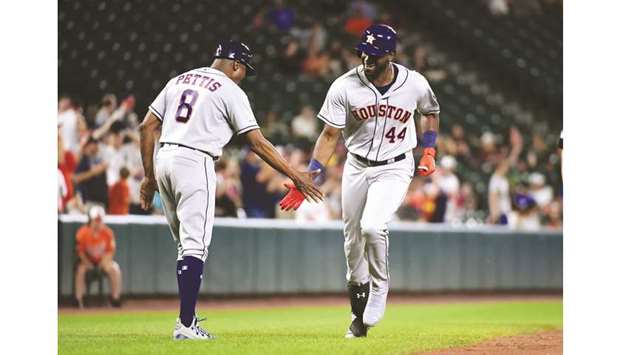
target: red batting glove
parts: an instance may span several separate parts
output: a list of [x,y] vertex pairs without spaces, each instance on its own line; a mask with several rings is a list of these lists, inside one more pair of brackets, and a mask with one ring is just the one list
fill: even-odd
[[304,195],[291,183],[286,183],[283,185],[289,189],[289,191],[285,197],[281,200],[279,204],[282,210],[286,211],[293,210],[297,210],[302,203],[305,199]]
[[424,149],[423,154],[417,169],[417,173],[422,176],[428,176],[432,174],[435,170],[435,160],[436,152],[435,148],[430,147]]

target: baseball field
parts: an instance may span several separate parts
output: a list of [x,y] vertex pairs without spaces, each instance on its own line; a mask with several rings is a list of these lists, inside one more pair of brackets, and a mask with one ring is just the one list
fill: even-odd
[[[201,324],[217,336],[217,340],[206,342],[173,342],[171,336],[177,312],[171,306],[158,310],[141,309],[101,310],[59,310],[59,354],[177,354],[181,353],[242,354],[413,354],[441,350],[445,353],[460,353],[469,346],[492,341],[495,347],[504,346],[507,353],[521,353],[508,342],[498,341],[507,337],[522,336],[515,343],[523,349],[523,339],[562,328],[562,299],[556,298],[432,302],[418,301],[396,301],[389,303],[385,317],[377,327],[371,329],[367,338],[347,339],[342,338],[350,321],[347,303],[329,304],[280,304],[273,302],[263,305],[199,306],[199,311],[206,308],[208,320]],[[556,331],[555,336],[559,338],[561,353],[561,333]],[[471,355],[477,352],[467,351]]]

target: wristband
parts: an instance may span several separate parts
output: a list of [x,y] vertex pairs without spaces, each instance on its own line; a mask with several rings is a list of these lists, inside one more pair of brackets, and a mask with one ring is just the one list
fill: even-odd
[[425,131],[423,135],[422,146],[426,148],[431,147],[435,147],[436,144],[437,134],[435,131],[427,130],[429,131]]
[[319,170],[319,174],[313,178],[313,182],[318,185],[320,185],[324,183],[326,179],[326,175],[325,168],[318,160],[314,159],[313,158],[310,162],[308,167],[308,171],[314,171]]

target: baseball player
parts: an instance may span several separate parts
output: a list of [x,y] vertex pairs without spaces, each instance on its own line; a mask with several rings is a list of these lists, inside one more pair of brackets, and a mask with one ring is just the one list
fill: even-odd
[[[216,178],[214,163],[222,153],[222,149],[229,141],[233,134],[242,135],[253,151],[275,169],[289,177],[303,196],[314,201],[322,200],[322,193],[312,182],[313,174],[293,170],[262,134],[258,126],[247,96],[238,85],[247,75],[255,74],[251,64],[252,52],[245,44],[235,41],[226,41],[218,46],[211,66],[194,69],[172,78],[152,103],[140,127],[141,153],[145,174],[141,187],[141,204],[144,209],[150,208],[156,189],[160,193],[164,211],[178,249],[177,274],[180,303],[180,313],[173,334],[173,339],[191,339],[208,340],[214,338],[209,332],[198,325],[199,320],[195,317],[195,308],[201,282],[204,262],[207,258],[214,220]],[[161,129],[155,167],[153,163],[154,148],[157,133]]]
[[[321,183],[325,175],[325,166],[335,149],[339,136],[343,136],[348,152],[342,179],[342,203],[344,227],[344,248],[347,266],[346,278],[351,302],[352,322],[345,336],[349,338],[366,336],[368,328],[376,325],[384,315],[389,285],[388,246],[388,224],[404,199],[414,173],[414,162],[412,150],[417,145],[415,124],[413,119],[416,109],[421,115],[420,126],[423,132],[422,144],[424,152],[417,169],[418,174],[426,177],[435,171],[435,149],[438,126],[439,104],[428,82],[420,73],[393,62],[396,48],[396,32],[388,25],[376,24],[366,28],[357,49],[363,63],[341,76],[332,83],[318,117],[326,124],[315,146],[309,170],[321,172],[315,178],[316,183]],[[279,204],[284,210],[295,209],[303,202],[303,195],[289,184],[290,191]]]

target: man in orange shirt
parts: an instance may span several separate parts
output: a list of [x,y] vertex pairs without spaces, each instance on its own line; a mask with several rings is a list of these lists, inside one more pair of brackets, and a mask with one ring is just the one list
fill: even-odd
[[129,206],[130,202],[129,191],[129,187],[127,181],[130,174],[129,170],[125,167],[120,168],[120,179],[114,184],[109,188],[109,213],[112,215],[125,215],[129,214]]
[[112,230],[103,224],[102,219],[105,213],[103,208],[99,206],[93,206],[89,211],[88,215],[89,219],[88,223],[79,229],[76,236],[77,252],[80,260],[76,270],[75,289],[75,295],[77,304],[81,309],[83,306],[83,297],[86,288],[86,284],[85,280],[87,271],[98,268],[107,274],[110,281],[112,297],[111,298],[111,304],[115,307],[120,307],[121,282],[122,278],[120,267],[113,259],[116,247],[115,242],[115,238]]

